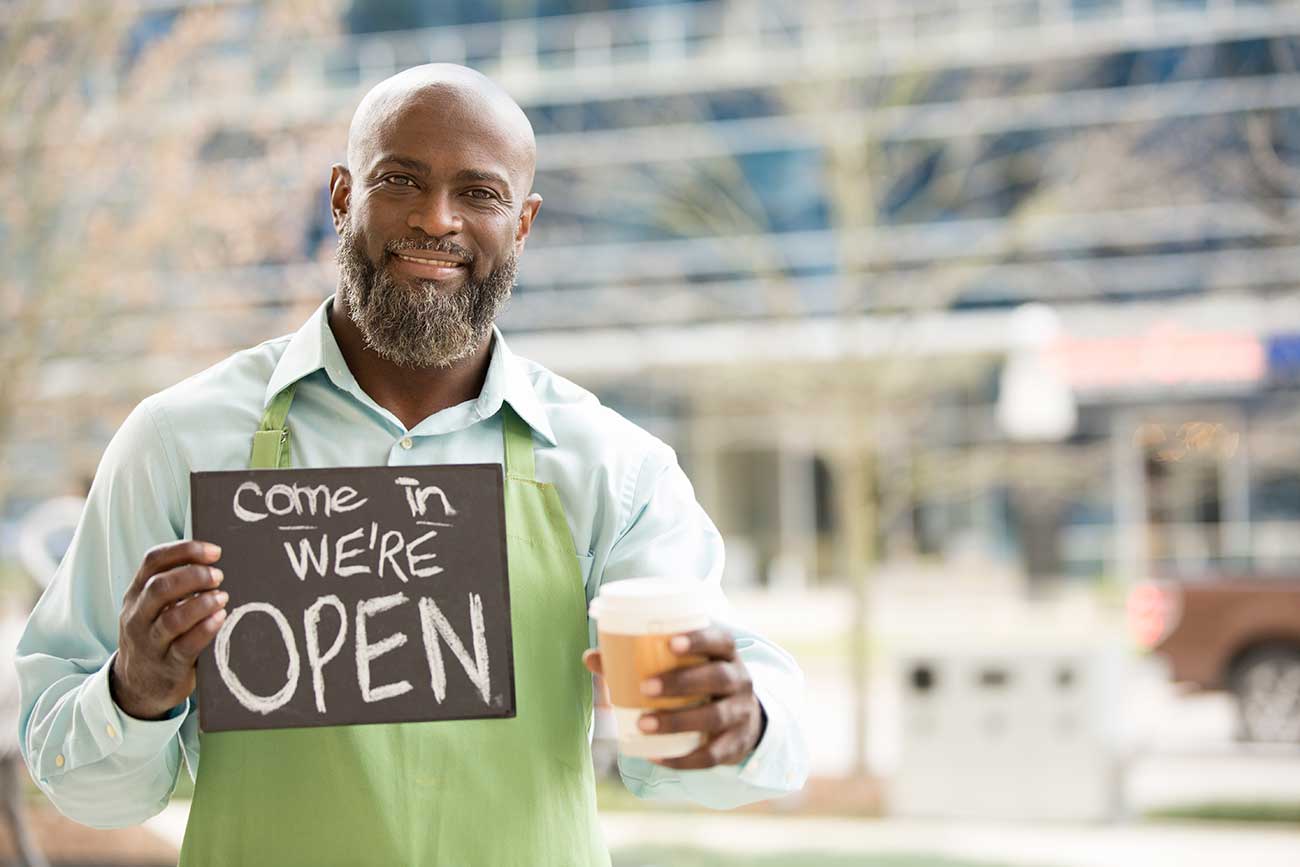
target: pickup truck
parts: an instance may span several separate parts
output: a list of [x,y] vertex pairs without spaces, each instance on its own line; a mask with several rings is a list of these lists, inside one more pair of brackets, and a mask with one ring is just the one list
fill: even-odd
[[1300,743],[1300,579],[1243,577],[1208,580],[1152,582],[1135,587],[1128,598],[1127,611],[1131,632],[1140,644],[1167,659],[1173,681],[1198,690],[1228,690],[1236,697],[1241,737],[1252,741]]

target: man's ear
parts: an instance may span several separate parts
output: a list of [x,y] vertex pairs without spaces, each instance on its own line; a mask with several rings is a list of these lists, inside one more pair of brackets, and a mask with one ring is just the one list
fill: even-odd
[[515,251],[516,255],[522,254],[525,244],[533,223],[542,204],[542,197],[536,193],[531,193],[526,199],[523,205],[517,226],[515,241]]
[[334,228],[340,235],[347,220],[350,206],[351,177],[349,171],[345,165],[336,163],[332,166],[330,184],[330,203]]

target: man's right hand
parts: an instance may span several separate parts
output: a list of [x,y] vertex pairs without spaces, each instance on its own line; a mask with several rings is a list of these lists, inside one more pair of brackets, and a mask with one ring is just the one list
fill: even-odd
[[119,624],[119,648],[110,673],[110,691],[120,709],[135,718],[150,720],[160,719],[188,698],[195,686],[195,666],[198,655],[210,644],[226,618],[227,593],[216,589],[223,578],[221,570],[213,566],[222,553],[217,545],[188,540],[160,545],[148,551],[125,596]]

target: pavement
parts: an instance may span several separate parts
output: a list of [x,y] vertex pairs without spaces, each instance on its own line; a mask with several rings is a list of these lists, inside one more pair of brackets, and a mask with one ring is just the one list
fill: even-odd
[[820,818],[774,818],[767,816],[626,813],[601,816],[611,849],[673,841],[677,845],[741,855],[792,852],[874,856],[904,854],[986,861],[1028,867],[1222,867],[1229,864],[1255,867],[1296,867],[1300,862],[1300,829],[1231,825],[1160,823],[1102,825],[946,822]]
[[[143,828],[135,827],[106,830],[89,828],[61,815],[47,802],[32,800],[23,804],[27,827],[33,841],[51,865],[76,865],[80,867],[96,867],[102,865],[120,867],[165,867],[176,864],[176,846]],[[27,863],[19,861],[15,842],[12,838],[12,829],[7,822],[0,822],[0,865],[8,866]]]
[[[865,856],[906,855],[981,861],[1022,867],[1222,867],[1229,864],[1256,867],[1296,867],[1300,862],[1300,827],[1221,823],[1068,824],[785,817],[745,813],[602,812],[601,819],[607,843],[613,852],[632,847],[664,844],[735,856],[788,853]],[[179,848],[189,804],[176,802],[146,824],[147,829]]]

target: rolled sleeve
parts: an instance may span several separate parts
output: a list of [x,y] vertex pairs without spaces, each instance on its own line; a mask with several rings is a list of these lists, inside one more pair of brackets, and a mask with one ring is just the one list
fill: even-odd
[[76,710],[71,724],[61,738],[49,732],[41,749],[31,749],[33,755],[40,754],[33,772],[40,782],[51,780],[115,755],[125,758],[152,758],[162,756],[172,745],[184,723],[187,705],[183,704],[174,709],[163,719],[155,721],[137,719],[122,711],[112,699],[109,678],[113,657],[102,667],[84,679],[78,691],[67,696],[67,700],[76,701]]
[[95,827],[114,827],[137,823],[159,812],[174,787],[182,756],[180,731],[188,715],[184,704],[161,721],[137,720],[122,712],[112,699],[108,680],[117,646],[118,620],[123,596],[145,552],[154,545],[178,538],[183,522],[182,499],[171,456],[144,404],[126,420],[106,451],[71,544],[54,577],[29,618],[17,650],[16,663],[20,695],[19,745],[34,779],[58,809],[73,819]]
[[800,790],[807,778],[806,761],[792,760],[791,748],[802,748],[802,739],[798,734],[798,727],[790,717],[790,713],[768,688],[755,682],[754,690],[767,718],[766,729],[757,747],[739,766],[738,780],[753,788],[784,794]]
[[172,747],[186,718],[188,702],[180,704],[160,720],[144,720],[133,717],[121,709],[111,697],[109,675],[116,652],[103,667],[88,679],[84,688],[87,694],[86,700],[102,714],[103,724],[99,729],[104,738],[101,742],[106,755],[116,752],[125,757],[152,758],[161,755]]

